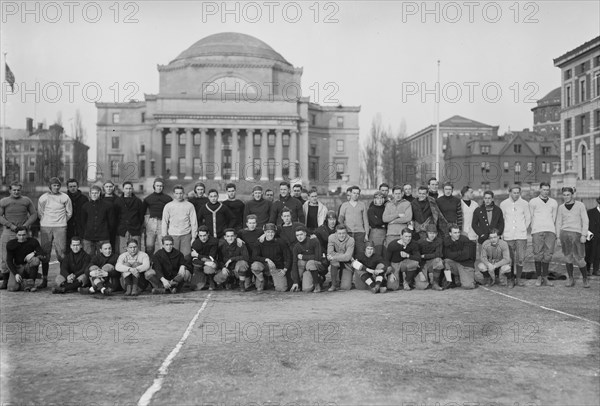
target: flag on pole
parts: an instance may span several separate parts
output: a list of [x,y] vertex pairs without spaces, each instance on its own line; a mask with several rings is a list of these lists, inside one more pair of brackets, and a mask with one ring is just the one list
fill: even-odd
[[5,80],[11,87],[11,92],[14,92],[15,77],[13,73],[10,69],[8,65],[5,62]]

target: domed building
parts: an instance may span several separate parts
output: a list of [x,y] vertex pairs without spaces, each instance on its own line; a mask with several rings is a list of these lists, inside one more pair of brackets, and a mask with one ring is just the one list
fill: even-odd
[[561,87],[558,87],[550,92],[545,96],[537,101],[536,106],[531,109],[534,118],[533,131],[545,135],[551,136],[560,139],[561,130],[560,121],[561,99]]
[[100,181],[112,180],[116,183],[132,180],[137,191],[151,191],[152,180],[158,176],[173,180],[190,181],[202,180],[213,187],[223,189],[224,183],[231,181],[248,184],[250,188],[258,182],[302,182],[303,186],[315,186],[322,191],[335,189],[344,185],[359,184],[359,138],[358,117],[360,106],[324,106],[311,102],[301,91],[302,68],[295,67],[267,44],[255,37],[238,33],[218,33],[199,40],[166,65],[159,65],[159,93],[145,95],[145,100],[125,103],[97,103],[97,176]]

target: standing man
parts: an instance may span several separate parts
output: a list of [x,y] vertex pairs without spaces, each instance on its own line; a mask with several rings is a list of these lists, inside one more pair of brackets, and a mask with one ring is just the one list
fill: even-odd
[[384,199],[384,204],[391,200],[391,198],[389,194],[390,190],[390,188],[388,184],[386,183],[381,183],[378,188],[379,191],[383,193]]
[[[370,205],[367,211],[367,216],[368,218],[370,231],[369,236],[369,241],[373,243],[375,254],[379,256],[383,256],[384,248],[386,244],[387,224],[383,219],[384,212],[386,208],[384,204],[385,198],[382,192],[378,191],[374,194],[373,202]],[[364,253],[358,253],[363,255]]]
[[89,200],[79,189],[79,185],[77,180],[73,178],[67,180],[67,194],[71,200],[73,209],[73,213],[72,216],[67,223],[67,242],[75,235],[82,236],[84,232],[84,229],[81,217],[83,205]]
[[171,197],[163,193],[164,186],[164,182],[162,178],[155,178],[153,185],[154,192],[149,195],[143,200],[142,212],[145,216],[148,213],[145,219],[146,247],[146,252],[151,258],[158,249],[162,248],[162,216],[165,205],[173,200]]
[[414,197],[412,194],[412,185],[411,185],[407,183],[402,186],[403,194],[403,198],[411,203],[414,199]]
[[428,180],[428,195],[436,199],[439,197],[438,187],[439,185],[437,178],[433,177]]
[[228,228],[232,228],[236,220],[233,214],[226,205],[218,201],[219,194],[215,188],[208,191],[208,202],[198,208],[199,211],[197,217],[199,222],[198,225],[205,225],[209,229],[212,236],[218,239],[222,238],[224,234],[224,230]]
[[509,197],[500,204],[503,213],[505,224],[503,239],[508,243],[512,259],[511,272],[514,272],[514,266],[516,262],[516,282],[513,277],[508,280],[509,287],[515,284],[518,286],[526,286],[521,280],[521,276],[527,247],[527,230],[531,222],[531,214],[528,202],[521,198],[521,187],[517,185],[513,185],[509,190]]
[[67,222],[72,216],[73,211],[71,200],[65,193],[60,192],[61,182],[57,177],[52,177],[49,182],[50,192],[47,192],[40,197],[38,201],[38,215],[40,219],[40,241],[42,248],[46,256],[42,261],[42,267],[43,281],[41,287],[47,286],[47,279],[49,267],[49,263],[53,245],[55,250],[58,261],[61,262],[65,256],[67,245]]
[[7,255],[6,261],[10,274],[6,275],[8,284],[8,291],[14,292],[19,290],[35,292],[38,288],[34,286],[37,277],[40,260],[46,258],[37,239],[28,237],[26,228],[19,225],[16,229],[16,238],[8,242],[5,247]]
[[[347,229],[345,225],[341,224],[336,227],[336,233],[329,236],[328,240],[327,253],[326,257],[330,264],[331,280],[331,286],[327,291],[332,292],[341,288],[341,290],[350,290],[352,286],[353,274],[353,270],[351,263],[355,249],[355,239],[348,235]],[[340,270],[342,274],[340,279]]]
[[265,200],[267,200],[271,202],[274,202],[274,191],[271,189],[266,189],[264,192],[264,196]]
[[115,185],[110,179],[103,184],[104,195],[101,198],[105,200],[111,204],[111,209],[112,211],[110,215],[112,219],[111,224],[111,228],[109,231],[109,240],[114,250],[118,250],[117,227],[117,222],[114,220],[116,216],[115,207],[115,203],[118,196],[115,189]]
[[83,246],[85,251],[92,257],[98,252],[105,243],[110,243],[110,231],[115,228],[113,224],[115,222],[113,205],[107,199],[100,199],[101,190],[99,186],[93,185],[90,189],[90,200],[83,205],[81,218],[84,230],[83,239]]
[[484,192],[483,202],[475,211],[473,215],[472,226],[473,231],[477,234],[478,238],[477,239],[478,244],[483,244],[489,237],[490,230],[493,228],[497,230],[500,236],[503,234],[505,225],[504,220],[504,216],[501,209],[494,204],[494,193],[489,190]]
[[383,213],[383,222],[387,223],[387,228],[385,244],[387,246],[393,241],[401,238],[402,232],[413,219],[413,212],[411,203],[403,198],[403,191],[401,187],[396,185],[394,186],[392,191],[393,195],[393,201],[387,203]]
[[[190,192],[188,196],[188,201],[194,205],[197,217],[199,214],[201,206],[202,207],[207,203],[209,199],[205,194],[205,185],[201,182],[197,182],[194,186],[193,192]],[[199,224],[200,224],[199,219],[197,219]]]
[[127,241],[133,238],[141,241],[141,235],[144,218],[143,203],[133,192],[133,185],[130,181],[123,182],[123,195],[117,198],[115,202],[115,210],[117,221],[117,232],[119,243],[119,249],[118,253],[125,252],[127,245]]
[[529,202],[529,206],[531,217],[531,228],[534,262],[537,279],[535,286],[542,286],[547,280],[550,261],[554,252],[556,240],[555,228],[558,206],[556,200],[550,197],[550,184],[543,181],[540,185],[540,194]]
[[300,201],[301,205],[303,205],[306,201],[306,200],[302,198],[302,193],[303,187],[302,189],[302,184],[295,184],[293,187],[293,197],[299,201]]
[[[22,186],[21,182],[13,181],[10,185],[10,196],[4,198],[0,200],[0,223],[3,227],[2,234],[0,238],[0,270],[3,276],[3,280],[0,289],[7,289],[9,278],[9,267],[6,261],[7,254],[6,249],[8,242],[16,238],[17,228],[20,227],[28,228],[36,221],[37,217],[35,206],[31,200],[21,194]],[[46,278],[39,287],[44,289],[47,285],[47,278]]]
[[304,216],[306,220],[305,224],[309,232],[312,233],[320,226],[325,222],[328,210],[326,206],[318,200],[318,195],[317,191],[314,187],[309,194],[309,200],[303,204],[303,210]]
[[359,200],[361,189],[357,186],[351,186],[351,196],[350,201],[343,203],[340,208],[340,213],[338,217],[339,223],[345,225],[349,236],[353,238],[356,244],[354,248],[356,253],[364,252],[365,244],[368,240],[369,231],[370,231],[367,213],[367,208],[364,203]]
[[223,203],[231,212],[235,220],[232,227],[238,232],[244,227],[244,216],[245,204],[241,200],[236,198],[236,185],[233,183],[228,183],[226,186],[226,191],[228,197]]
[[282,223],[281,214],[285,207],[290,210],[293,222],[299,222],[303,224],[305,223],[305,216],[303,211],[303,207],[304,202],[299,198],[292,197],[290,194],[290,186],[288,182],[280,182],[280,198],[272,204],[270,215],[270,223],[274,223],[279,227]]
[[257,227],[262,228],[265,224],[269,222],[271,212],[272,202],[262,198],[263,190],[261,186],[257,185],[258,186],[254,186],[252,194],[252,199],[246,202],[244,214],[244,219],[248,219],[248,215],[252,214],[256,215],[257,219]]
[[478,206],[473,200],[473,188],[469,186],[466,186],[461,189],[461,194],[462,198],[461,203],[461,208],[463,215],[463,223],[462,232],[472,241],[477,241],[478,236],[475,232],[472,227],[473,218],[474,214],[478,207]]
[[590,287],[587,275],[587,270],[585,260],[585,244],[587,237],[589,221],[585,207],[583,203],[574,199],[575,188],[569,187],[562,187],[562,194],[564,203],[559,206],[557,214],[556,225],[556,234],[559,235],[562,251],[565,257],[567,272],[568,277],[566,287],[574,287],[573,264],[578,266],[582,275],[584,288]]
[[587,211],[589,222],[589,230],[590,234],[586,243],[586,261],[588,274],[593,271],[591,274],[596,276],[600,275],[600,196],[596,200],[597,206]]
[[191,246],[197,235],[197,231],[198,225],[196,212],[193,204],[184,200],[184,189],[182,185],[175,185],[173,189],[174,200],[166,204],[163,211],[162,222],[162,229],[161,231],[163,236],[169,235],[173,237],[174,241],[174,248],[181,252],[185,256],[190,255],[191,251]]
[[[453,195],[453,187],[452,183],[448,182],[443,185],[443,196],[438,197],[436,201],[443,217],[445,218],[447,224],[457,224],[462,232],[463,217],[461,205],[461,200]],[[441,228],[442,235],[447,235],[449,230],[446,228]]]
[[413,223],[415,231],[419,233],[421,239],[427,238],[427,228],[430,224],[436,226],[439,230],[445,227],[441,227],[445,221],[434,198],[428,195],[428,190],[427,186],[420,186],[418,189],[417,199],[413,200],[412,204],[411,204],[413,216]]

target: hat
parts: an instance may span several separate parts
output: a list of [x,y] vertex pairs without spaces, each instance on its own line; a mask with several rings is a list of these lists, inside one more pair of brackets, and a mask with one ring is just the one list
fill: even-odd
[[374,193],[374,198],[380,197],[384,197],[384,194],[380,191],[378,191]]
[[327,219],[336,219],[337,221],[337,213],[335,211],[331,210],[329,211],[328,211],[327,215]]
[[263,231],[276,231],[277,229],[275,224],[271,223],[264,224]]
[[428,224],[426,228],[426,232],[433,232],[437,233],[438,231],[436,226],[432,224]]
[[49,182],[49,186],[53,184],[55,184],[62,185],[62,184],[59,178],[57,177],[54,177],[50,178]]
[[374,248],[374,243],[371,241],[367,241],[365,244],[365,248]]
[[252,190],[253,192],[256,191],[263,191],[263,188],[259,185],[255,185],[257,186],[254,186]]

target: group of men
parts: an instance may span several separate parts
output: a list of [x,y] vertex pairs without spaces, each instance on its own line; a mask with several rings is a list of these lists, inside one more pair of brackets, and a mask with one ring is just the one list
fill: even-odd
[[[481,206],[474,202],[472,187],[463,187],[460,198],[455,196],[452,184],[445,183],[439,196],[437,178],[417,189],[417,197],[412,197],[412,185],[395,186],[381,185],[369,205],[360,199],[361,188],[352,185],[347,191],[348,200],[335,211],[320,202],[316,189],[303,194],[302,186],[281,182],[277,201],[264,198],[262,186],[254,186],[251,200],[244,202],[236,198],[236,184],[226,184],[227,199],[219,202],[219,192],[213,188],[205,194],[205,185],[198,182],[186,200],[182,185],[174,186],[172,197],[164,193],[164,182],[160,177],[154,180],[152,193],[142,199],[135,196],[131,182],[122,183],[122,195],[116,196],[113,182],[90,187],[89,198],[82,194],[76,179],[67,180],[68,193],[62,193],[60,179],[52,178],[49,183],[50,191],[41,196],[36,208],[31,200],[21,194],[22,185],[14,181],[10,187],[10,196],[0,200],[2,289],[31,291],[46,288],[51,254],[54,247],[60,267],[53,293],[111,294],[118,289],[128,296],[136,296],[147,289],[156,294],[181,292],[188,285],[192,290],[223,289],[321,292],[328,273],[331,281],[328,290],[369,289],[375,293],[391,290],[474,288],[476,276],[484,287],[496,283],[510,287],[523,286],[522,277],[529,227],[532,240],[537,286],[553,286],[548,279],[549,265],[558,239],[565,256],[568,286],[574,286],[574,265],[580,268],[584,287],[589,287],[588,273],[597,274],[600,260],[600,204],[586,212],[584,204],[574,200],[574,188],[562,188],[563,204],[559,205],[550,195],[550,184],[541,183],[539,196],[528,202],[522,198],[520,185],[511,186],[508,198],[496,207],[493,192],[485,190]],[[40,242],[29,236],[28,228],[40,219]],[[35,285],[40,263],[42,268],[42,283]]]

